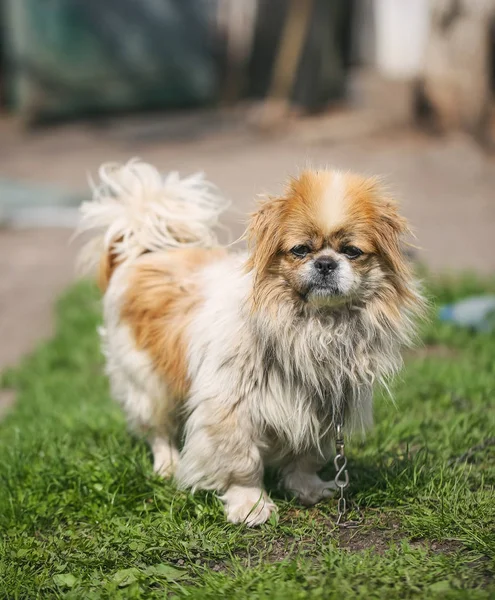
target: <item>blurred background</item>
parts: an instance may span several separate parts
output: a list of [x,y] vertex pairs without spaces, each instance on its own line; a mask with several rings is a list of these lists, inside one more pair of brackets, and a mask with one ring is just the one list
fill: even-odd
[[236,209],[227,218],[234,237],[240,233],[257,192],[279,192],[286,176],[307,165],[329,165],[381,175],[399,199],[417,234],[417,258],[435,272],[470,270],[488,274],[495,271],[495,104],[495,0],[0,0],[0,370],[15,362],[51,329],[53,299],[73,280],[76,245],[67,245],[77,218],[77,206],[88,194],[87,178],[104,161],[124,161],[136,155],[165,171],[178,170],[184,175],[201,169],[232,200]]

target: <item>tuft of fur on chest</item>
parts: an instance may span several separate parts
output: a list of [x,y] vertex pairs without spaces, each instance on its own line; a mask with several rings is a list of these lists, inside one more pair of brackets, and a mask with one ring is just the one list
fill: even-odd
[[335,420],[343,416],[349,428],[365,430],[372,422],[372,389],[375,379],[383,382],[399,368],[401,362],[398,340],[366,324],[366,316],[360,309],[345,308],[328,314],[323,313],[310,318],[295,318],[278,321],[275,329],[273,321],[260,319],[255,323],[254,336],[259,363],[259,379],[252,368],[249,376],[259,389],[258,400],[260,425],[264,425],[274,436],[281,438],[297,453],[316,451],[322,454],[332,436]]

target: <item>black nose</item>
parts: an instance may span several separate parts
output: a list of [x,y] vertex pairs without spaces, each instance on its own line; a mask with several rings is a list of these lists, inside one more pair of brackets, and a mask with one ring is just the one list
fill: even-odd
[[322,256],[314,261],[314,266],[317,271],[322,275],[326,275],[337,268],[338,264],[336,260],[328,256]]

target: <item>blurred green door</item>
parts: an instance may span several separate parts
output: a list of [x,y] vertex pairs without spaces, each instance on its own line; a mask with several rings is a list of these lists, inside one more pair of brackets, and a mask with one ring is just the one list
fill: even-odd
[[103,111],[146,108],[196,106],[213,102],[217,96],[218,78],[210,34],[211,14],[215,3],[207,0],[4,0],[6,4],[5,23],[7,64],[8,68],[7,87],[11,107],[27,120],[64,116]]

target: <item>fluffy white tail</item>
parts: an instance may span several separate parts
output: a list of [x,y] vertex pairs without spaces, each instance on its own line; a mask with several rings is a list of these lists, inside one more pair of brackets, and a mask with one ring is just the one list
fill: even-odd
[[102,254],[111,253],[113,262],[119,263],[135,259],[144,252],[187,246],[212,246],[218,244],[214,229],[219,226],[219,216],[230,204],[218,194],[214,186],[205,180],[202,172],[181,179],[176,171],[163,176],[152,166],[134,159],[125,164],[107,163],[100,167],[98,184],[91,181],[93,199],[80,205],[81,221],[77,233],[93,230],[99,234],[97,238],[88,243],[81,254],[79,268],[87,272],[99,264]]

